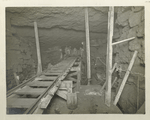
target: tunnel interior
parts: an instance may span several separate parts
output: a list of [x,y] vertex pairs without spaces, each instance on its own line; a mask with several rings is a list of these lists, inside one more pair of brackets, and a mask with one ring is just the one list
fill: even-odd
[[[65,50],[66,47],[71,47],[72,51],[75,47],[78,51],[82,46],[84,50],[86,42],[85,31],[85,14],[84,7],[7,7],[5,12],[6,12],[6,84],[7,91],[11,89],[17,85],[14,76],[14,72],[19,77],[20,83],[30,78],[37,73],[37,58],[35,38],[34,27],[34,22],[37,22],[39,38],[41,54],[41,58],[43,70],[47,68],[49,64],[54,65],[61,61],[61,52]],[[138,52],[138,56],[133,67],[132,71],[139,74],[140,83],[140,87],[138,88],[140,92],[139,103],[138,108],[144,104],[145,98],[145,80],[144,76],[145,72],[145,50],[144,41],[145,37],[144,28],[144,7],[140,6],[138,7],[131,6],[129,7],[115,7],[114,21],[114,25],[113,42],[115,42],[132,37],[135,37],[136,40],[131,41],[117,45],[113,47],[113,64],[117,63],[122,67],[122,72],[126,70],[134,52],[136,49]],[[91,63],[91,72],[92,76],[91,85],[103,85],[106,80],[106,67],[107,45],[108,23],[108,15],[109,7],[88,7],[89,17],[89,23]],[[124,90],[118,103],[118,107],[119,106],[123,113],[136,113],[138,109],[137,108],[137,74],[130,74]],[[86,49],[82,59],[82,76],[81,85],[87,85],[86,72]],[[118,87],[122,80],[118,80],[112,90],[117,91]],[[120,73],[120,79],[123,79],[125,72]]]

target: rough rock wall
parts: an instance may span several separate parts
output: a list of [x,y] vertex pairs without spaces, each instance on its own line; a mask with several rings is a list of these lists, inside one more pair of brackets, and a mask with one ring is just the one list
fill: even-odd
[[[119,44],[119,45],[114,46],[114,62],[116,62],[121,65],[122,69],[125,70],[126,70],[129,64],[135,50],[139,51],[138,52],[138,54],[131,72],[137,73],[141,73],[138,75],[139,74],[131,74],[129,77],[122,94],[120,99],[118,103],[124,113],[135,113],[140,106],[142,105],[145,100],[145,77],[144,79],[145,71],[145,47],[144,43],[145,39],[144,34],[144,7],[119,7],[117,10],[117,18],[115,22],[114,38],[114,42],[133,37],[135,37],[135,39],[131,41]],[[137,80],[138,78],[140,82],[140,88],[137,88],[138,82],[137,84]],[[137,107],[137,99],[139,99],[139,104],[137,109]],[[137,98],[137,91],[139,91],[139,98]],[[124,75],[124,74],[123,71],[121,76],[123,79]],[[117,81],[120,82],[122,81]]]
[[[6,10],[6,16],[9,17],[6,28],[11,30],[11,36],[9,36],[9,32],[7,31],[6,45],[7,47],[7,63],[8,71],[11,67],[12,71],[6,77],[10,76],[13,71],[21,73],[22,69],[27,67],[26,63],[34,67],[34,71],[36,72],[37,58],[36,54],[35,37],[33,22],[36,21],[38,26],[40,46],[41,48],[41,55],[43,70],[47,67],[48,63],[55,64],[59,61],[60,53],[59,48],[63,48],[66,46],[70,46],[78,48],[81,46],[81,42],[85,40],[85,27],[84,12],[84,8],[80,7],[76,8],[77,7],[64,7],[66,8],[58,7],[40,7],[20,8],[22,7],[11,8],[7,7]],[[102,45],[107,43],[104,41],[106,40],[107,26],[107,15],[108,7],[93,7],[89,9],[89,16],[90,38],[92,40],[96,40],[98,45],[101,45],[101,48],[93,47],[91,49],[92,51],[91,56],[93,60],[97,56],[106,57],[102,54],[105,52],[106,45]],[[54,49],[55,50],[51,52],[46,52],[50,49]],[[31,60],[34,63],[30,63]],[[10,24],[8,28],[8,23]],[[16,50],[11,50],[14,49]]]
[[10,18],[9,14],[7,14],[6,19],[6,72],[7,86],[7,90],[11,89],[12,88],[17,85],[17,84],[14,77],[14,73],[15,73],[19,76],[20,80],[20,83],[24,80],[30,77],[34,74],[35,74],[36,67],[35,64],[36,61],[34,61],[31,50],[33,46],[33,44],[31,42],[17,36],[13,35],[13,33],[11,25]]
[[[58,45],[56,44],[62,45],[73,44],[77,46],[78,46],[82,43],[80,42],[85,40],[85,25],[84,8],[82,7],[77,7],[79,8],[73,7],[64,7],[66,8],[60,7],[35,7],[27,8],[29,7],[23,8],[18,8],[7,8],[6,10],[8,14],[9,12],[11,19],[11,23],[13,31],[16,36],[18,36],[22,37],[31,41],[35,40],[34,37],[34,33],[33,22],[36,21],[38,26],[39,32],[40,46],[41,44],[42,49],[46,49],[53,46]],[[108,33],[107,32],[107,15],[108,7],[91,7],[93,8],[89,8],[89,17],[90,37],[92,39],[103,39],[104,34]]]

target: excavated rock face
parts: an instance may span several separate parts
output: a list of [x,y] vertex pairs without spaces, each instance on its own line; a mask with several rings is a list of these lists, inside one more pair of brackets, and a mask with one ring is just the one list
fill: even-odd
[[[44,47],[50,47],[59,43],[60,45],[65,42],[68,44],[72,44],[73,42],[78,45],[77,43],[85,40],[85,31],[84,8],[66,8],[52,8],[54,7],[48,8],[44,8],[40,7],[42,8],[7,8],[7,12],[10,13],[11,25],[13,33],[14,34],[32,41],[34,40],[34,36],[33,23],[35,21],[37,21],[39,32],[39,36],[41,43]],[[100,33],[102,33],[106,34],[107,32],[107,12],[108,8],[90,8],[89,11],[89,17],[90,27],[91,39],[99,39],[101,35]],[[100,10],[102,9],[103,11]]]
[[[60,60],[60,48],[64,48],[66,46],[70,46],[75,47],[79,49],[82,41],[85,41],[85,23],[84,8],[80,7],[76,8],[77,7],[64,7],[66,8],[58,7],[27,7],[25,8],[21,7],[16,8],[6,8],[6,28],[7,30],[6,35],[7,51],[6,49],[7,63],[7,82],[8,89],[9,89],[16,85],[13,79],[13,72],[17,73],[17,75],[22,76],[20,80],[23,80],[29,76],[28,73],[36,74],[37,60],[36,51],[35,36],[33,22],[36,21],[38,26],[40,44],[43,69],[45,69],[48,63],[55,64]],[[98,52],[94,48],[92,56],[98,55],[99,56],[106,52],[106,47],[107,27],[107,17],[108,7],[93,7],[89,9],[89,15],[90,39],[97,41],[97,43],[103,47]],[[26,71],[26,74],[23,72]],[[13,86],[12,85],[13,82]]]
[[[126,70],[132,57],[135,50],[139,51],[138,52],[138,54],[131,72],[132,72],[128,79],[122,94],[118,103],[124,113],[136,113],[137,109],[142,105],[145,100],[145,80],[144,76],[145,72],[145,48],[144,43],[145,39],[144,34],[144,7],[121,7],[117,9],[117,18],[115,22],[114,41],[121,41],[121,40],[133,37],[135,37],[135,39],[131,41],[127,42],[114,46],[114,53],[115,57],[114,62],[116,62],[121,65],[123,70]],[[121,76],[123,80],[124,74],[125,72]],[[117,82],[121,83],[121,79]],[[139,87],[137,87],[138,85],[138,79],[139,81]],[[132,74],[134,73],[141,73],[139,74]],[[138,98],[139,102],[137,100]],[[139,97],[138,95],[139,93]]]

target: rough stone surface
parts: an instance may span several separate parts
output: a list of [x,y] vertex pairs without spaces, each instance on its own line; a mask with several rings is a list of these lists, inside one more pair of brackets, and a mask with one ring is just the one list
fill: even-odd
[[132,11],[137,12],[143,9],[143,7],[141,6],[135,6],[137,7],[132,7]]
[[128,11],[123,13],[118,16],[116,22],[118,25],[124,26],[128,25],[128,20],[131,10]]
[[[142,106],[143,102],[144,100],[145,102],[145,91],[143,89],[139,89],[139,94],[140,98],[135,97],[135,95],[137,95],[137,84],[135,80],[134,82],[136,83],[130,82],[128,82],[128,85],[127,83],[122,93],[120,98],[119,103],[120,104],[125,107],[122,108],[123,113],[133,114],[137,112],[137,109],[138,109]],[[138,108],[137,107],[137,99],[139,99],[139,103]],[[128,92],[129,91],[131,92]]]
[[141,39],[137,39],[137,38],[129,42],[129,50],[133,51],[141,49]]
[[[132,9],[127,8],[130,12],[130,14],[128,15],[123,15],[127,13],[123,8],[119,8],[117,14],[116,26],[119,25],[118,28],[120,35],[120,37],[113,40],[116,41],[120,41],[127,38],[135,37],[136,38],[128,42],[122,43],[118,45],[114,46],[114,61],[118,63],[124,71],[127,69],[134,52],[136,49],[138,52],[138,54],[132,69],[129,77],[121,95],[121,97],[118,103],[124,114],[125,113],[136,113],[136,112],[144,102],[145,100],[145,80],[144,76],[145,72],[145,54],[144,35],[144,11],[143,7],[132,7]],[[138,88],[140,92],[139,102],[140,101],[139,107],[137,109],[137,92]],[[137,88],[137,78],[139,75],[140,86],[142,86],[143,87]],[[123,80],[124,75],[124,73],[121,77],[122,77]],[[121,85],[121,80],[119,82]],[[134,73],[138,73],[138,74],[134,74]]]
[[116,29],[118,28],[114,29],[113,39],[116,39],[120,37],[120,34],[118,29]]
[[138,27],[137,32],[137,37],[144,37],[144,22],[141,22]]
[[142,17],[142,12],[141,11],[137,13],[131,12],[129,17],[129,21],[130,27],[133,27],[140,24]]
[[[33,22],[36,21],[37,21],[38,25],[38,27],[43,28],[53,28],[55,27],[67,29],[81,30],[83,31],[85,30],[84,23],[84,8],[80,7],[81,8],[71,7],[73,8],[67,7],[63,8],[59,7],[54,8],[56,7],[42,8],[43,7],[38,8],[34,7],[35,8],[8,8],[7,11],[11,13],[11,24],[15,26],[29,26],[33,27]],[[106,12],[108,8],[109,7],[99,8],[101,7],[94,8],[89,8],[89,17],[90,27],[90,31],[99,32],[107,32],[107,26],[106,28],[107,22],[107,14],[102,12]]]

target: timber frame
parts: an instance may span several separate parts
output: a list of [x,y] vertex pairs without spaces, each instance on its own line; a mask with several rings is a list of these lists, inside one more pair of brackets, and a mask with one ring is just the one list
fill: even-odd
[[[135,39],[135,37],[133,37],[123,40],[117,41],[119,42],[114,42],[114,43],[112,42],[113,38],[114,22],[114,8],[112,5],[110,8],[109,6],[108,19],[108,27],[107,42],[107,51],[106,66],[106,83],[102,86],[105,86],[101,88],[104,88],[106,85],[105,98],[105,104],[110,107],[111,103],[111,88],[116,80],[116,77],[115,80],[113,82],[112,84],[112,74],[114,70],[117,63],[115,63],[113,69],[112,66],[113,50],[113,46],[125,42]],[[125,83],[121,86],[120,86],[121,88],[119,89],[122,89],[117,94],[116,98],[117,97],[114,102],[114,105],[116,105],[118,101],[121,94],[121,92],[120,92],[123,88],[123,85],[125,85]],[[136,51],[135,53],[137,54]],[[133,55],[135,56],[137,55]],[[135,61],[135,57],[134,58]]]
[[[119,42],[114,42],[114,43],[112,42],[113,38],[114,22],[114,6],[110,6],[109,8],[108,15],[108,26],[107,43],[107,50],[106,67],[106,81],[102,87],[100,91],[100,93],[102,93],[104,88],[106,87],[105,94],[105,103],[109,108],[111,104],[111,89],[113,85],[117,78],[116,77],[114,81],[113,82],[112,84],[112,74],[115,68],[117,63],[115,63],[113,69],[112,67],[113,51],[113,46],[125,42],[135,39],[135,37],[133,37],[123,40],[117,41]],[[86,52],[87,58],[86,56],[87,62],[87,73],[88,85],[90,85],[91,74],[90,51],[90,42],[89,29],[88,12],[88,8],[85,8],[85,23],[86,39]],[[115,102],[115,106],[116,104],[118,102]]]

